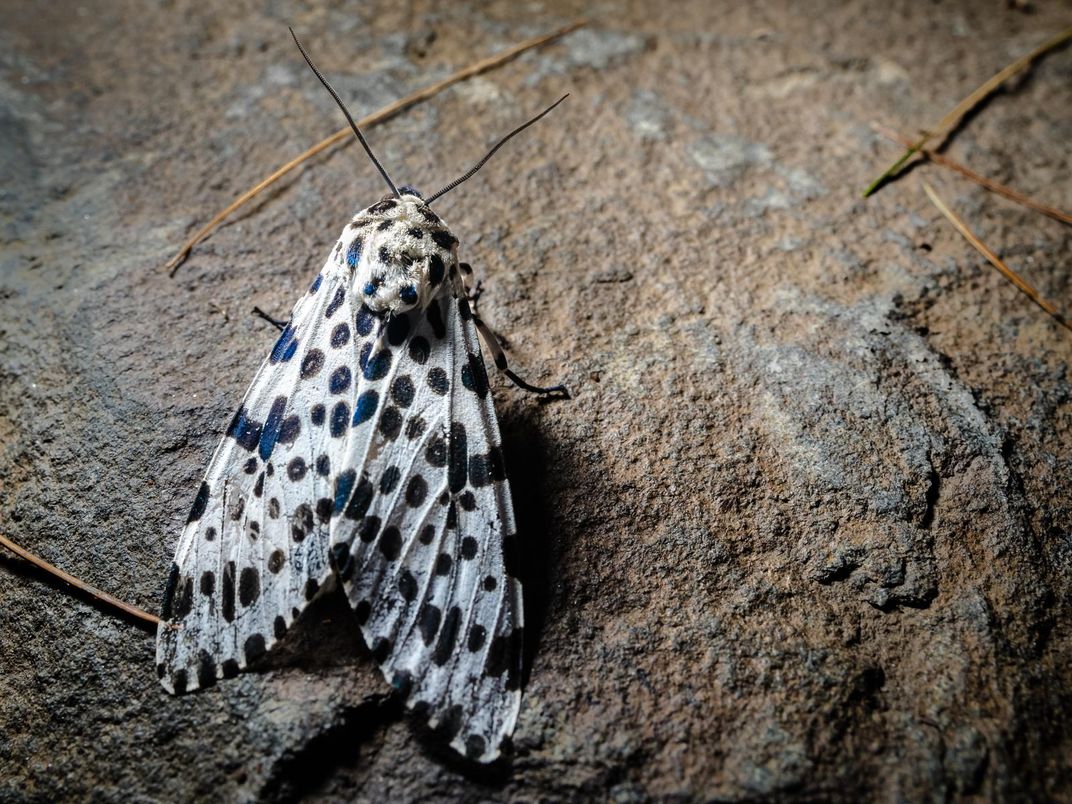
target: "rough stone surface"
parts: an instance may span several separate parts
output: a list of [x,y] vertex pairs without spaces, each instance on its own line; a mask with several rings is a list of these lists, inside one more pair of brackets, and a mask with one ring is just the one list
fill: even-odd
[[[141,2],[4,3],[0,15],[0,521],[3,531],[73,574],[155,610],[174,544],[203,468],[274,333],[248,314],[253,305],[284,312],[318,267],[348,215],[383,193],[373,172],[353,145],[321,158],[213,235],[171,281],[160,266],[197,224],[267,172],[341,124],[331,101],[304,67],[285,30],[293,23],[354,109],[366,112],[486,54],[586,14],[592,26],[370,130],[369,139],[400,180],[431,190],[461,172],[500,134],[565,90],[572,98],[439,205],[484,283],[483,314],[509,341],[513,363],[537,382],[567,381],[575,399],[544,405],[497,379],[495,389],[526,551],[530,670],[512,761],[484,770],[457,760],[402,713],[364,651],[348,609],[330,598],[315,609],[267,668],[190,697],[169,698],[153,677],[153,638],[6,556],[0,559],[0,800],[566,800],[1007,800],[1072,798],[1072,573],[1072,389],[1067,368],[1072,339],[986,265],[925,200],[919,180],[926,175],[987,242],[1068,310],[1070,230],[926,166],[863,202],[858,192],[896,150],[869,127],[874,119],[909,129],[934,121],[985,78],[1068,23],[1068,3],[1038,3],[1031,14],[994,2],[482,3],[468,9],[429,2],[340,4]],[[1055,54],[997,96],[959,131],[950,152],[986,174],[1069,209],[1072,53]]]

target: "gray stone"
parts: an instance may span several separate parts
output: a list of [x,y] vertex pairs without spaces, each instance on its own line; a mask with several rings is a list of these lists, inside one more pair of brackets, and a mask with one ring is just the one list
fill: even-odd
[[[1072,796],[1068,707],[1072,694],[1072,414],[1068,334],[1002,279],[939,216],[919,188],[925,176],[983,238],[1061,307],[1067,307],[1069,230],[926,165],[862,202],[859,191],[898,151],[869,127],[877,119],[910,132],[933,123],[981,81],[1068,23],[1059,5],[1037,3],[1030,15],[999,4],[787,3],[716,4],[697,1],[590,9],[591,26],[367,132],[394,177],[432,191],[466,169],[498,137],[566,90],[572,97],[437,205],[484,285],[481,314],[509,342],[511,365],[534,383],[567,382],[575,398],[546,405],[492,378],[525,552],[529,674],[511,760],[487,769],[469,767],[404,714],[363,647],[346,604],[329,595],[312,607],[262,667],[202,693],[174,699],[155,681],[153,637],[6,555],[0,556],[0,801],[345,800],[857,801],[1064,800]],[[156,610],[179,530],[213,449],[274,335],[249,309],[287,314],[350,215],[385,191],[354,143],[322,155],[220,228],[170,280],[162,265],[197,226],[265,174],[343,124],[288,38],[291,23],[359,115],[485,55],[570,20],[576,7],[560,3],[408,9],[381,2],[335,8],[171,3],[8,3],[0,43],[0,530],[69,572],[145,608]],[[949,154],[1052,204],[1070,208],[1068,52],[1054,54],[975,114],[953,141]]]

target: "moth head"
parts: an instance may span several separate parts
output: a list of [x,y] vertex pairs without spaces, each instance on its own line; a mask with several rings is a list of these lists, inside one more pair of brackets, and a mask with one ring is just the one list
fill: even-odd
[[412,187],[402,187],[398,196],[387,195],[375,204],[357,214],[348,229],[349,246],[341,252],[352,271],[351,280],[353,293],[373,312],[401,313],[417,307],[424,308],[439,292],[457,264],[457,240]]

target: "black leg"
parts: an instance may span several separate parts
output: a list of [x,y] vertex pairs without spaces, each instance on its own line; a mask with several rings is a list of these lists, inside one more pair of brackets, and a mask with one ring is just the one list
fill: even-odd
[[289,321],[282,321],[271,316],[266,313],[258,307],[253,307],[252,314],[263,319],[274,326],[281,331],[288,325]]
[[507,359],[503,350],[494,334],[481,318],[474,313],[473,320],[481,337],[491,354],[496,367],[519,388],[534,393],[542,395],[556,395],[556,398],[571,399],[568,389],[562,384],[550,387],[541,387],[530,384],[509,369]]

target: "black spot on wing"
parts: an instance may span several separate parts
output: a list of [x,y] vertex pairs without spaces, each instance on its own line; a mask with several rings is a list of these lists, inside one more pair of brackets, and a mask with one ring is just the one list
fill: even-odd
[[217,666],[214,658],[208,651],[201,649],[199,653],[199,658],[197,672],[198,683],[200,688],[207,688],[212,686],[216,683],[217,677]]
[[400,531],[395,526],[389,526],[383,530],[379,538],[378,546],[382,555],[390,561],[396,560],[400,556],[402,541]]
[[262,460],[267,461],[270,457],[278,439],[287,403],[287,396],[280,395],[275,398],[263,427],[259,441],[259,454]]
[[482,626],[476,623],[470,631],[467,642],[467,646],[470,652],[478,652],[483,646],[486,639],[486,629]]
[[446,465],[448,448],[446,440],[441,435],[437,434],[431,437],[425,449],[425,458],[428,463],[435,467],[442,467]]
[[332,410],[330,425],[330,432],[333,437],[343,437],[350,422],[350,412],[349,405],[343,401],[339,401],[334,406]]
[[239,408],[228,428],[226,435],[234,439],[238,445],[247,451],[251,451],[256,448],[260,440],[262,424],[250,418],[244,408]]
[[401,431],[402,423],[402,415],[396,406],[390,405],[383,410],[379,423],[379,429],[386,439],[394,441]]
[[469,457],[469,463],[468,467],[469,475],[469,481],[473,487],[478,488],[485,486],[491,483],[491,476],[487,456],[482,454],[474,454]]
[[469,390],[474,392],[482,399],[486,397],[488,392],[488,379],[485,367],[479,356],[469,353],[467,363],[461,367],[461,376],[463,385]]
[[436,665],[443,666],[453,655],[461,618],[461,609],[457,606],[452,606],[443,622],[432,658]]
[[440,609],[432,604],[426,604],[421,610],[419,617],[419,627],[423,641],[426,646],[430,646],[438,633],[442,614]]
[[345,299],[345,290],[343,287],[339,287],[325,310],[325,318],[331,318],[337,311],[343,303]]
[[171,620],[173,615],[173,602],[178,583],[180,571],[177,563],[172,563],[166,583],[163,599],[162,606],[161,618],[166,621]]
[[392,493],[397,487],[402,474],[400,469],[396,466],[392,465],[387,468],[381,477],[379,486],[381,494],[387,495]]
[[422,505],[427,496],[428,489],[428,485],[424,478],[420,474],[416,474],[410,480],[406,488],[405,497],[407,503],[410,507],[417,508]]
[[352,577],[356,567],[356,562],[350,551],[349,544],[342,542],[332,546],[330,553],[330,559],[331,565],[342,581],[347,581]]
[[319,349],[314,348],[309,350],[303,358],[300,368],[300,375],[302,379],[307,379],[316,375],[322,369],[324,362],[324,353]]
[[357,534],[361,541],[365,543],[370,543],[374,541],[379,532],[381,521],[379,517],[373,516],[365,516],[362,520],[358,528]]
[[347,365],[339,365],[331,374],[329,380],[329,393],[334,394],[342,394],[350,388],[352,381],[352,373],[350,369]]
[[209,485],[203,481],[200,486],[187,520],[187,524],[200,520],[206,509],[210,493]]
[[266,643],[263,635],[259,634],[251,634],[245,641],[244,646],[244,653],[247,666],[255,662],[266,654]]
[[355,328],[358,334],[362,336],[367,336],[372,330],[374,326],[376,318],[375,314],[366,305],[362,304],[355,317]]
[[358,484],[344,512],[344,517],[354,520],[359,520],[363,518],[367,512],[375,492],[373,485],[366,478],[362,478]]
[[222,591],[221,612],[224,618],[228,622],[233,622],[235,614],[235,562],[229,561],[224,568],[222,583]]
[[423,433],[426,427],[426,422],[421,416],[412,416],[406,424],[406,435],[408,439],[412,440],[420,437]]
[[278,442],[289,445],[293,444],[296,440],[301,431],[301,424],[298,415],[290,415],[284,419],[280,427],[278,438]]
[[449,468],[448,473],[448,482],[451,492],[458,493],[463,489],[466,483],[468,466],[467,461],[467,439],[466,430],[463,424],[455,421],[451,426],[448,453]]
[[386,330],[388,342],[393,346],[398,346],[405,342],[410,330],[411,324],[409,315],[405,314],[399,314],[391,317],[387,324]]
[[439,301],[435,301],[427,307],[426,316],[434,334],[439,339],[445,338],[446,330]]
[[413,401],[415,394],[414,384],[408,375],[401,375],[395,379],[391,386],[391,395],[393,400],[399,407],[404,408],[408,407]]
[[342,322],[333,329],[330,340],[332,348],[340,348],[350,341],[350,330],[349,326],[346,322]]
[[429,277],[430,283],[434,286],[438,286],[443,280],[445,273],[445,269],[444,262],[438,254],[434,254],[430,257],[429,264]]
[[438,395],[442,396],[446,394],[449,388],[449,381],[445,370],[437,366],[430,369],[427,376],[427,383],[431,390]]
[[403,572],[399,578],[398,584],[399,592],[406,601],[413,601],[416,597],[418,590],[418,585],[416,579],[409,570]]
[[239,601],[243,607],[247,607],[253,604],[258,598],[260,594],[260,580],[258,571],[252,567],[244,567],[240,573],[239,586]]
[[430,343],[422,336],[416,336],[411,339],[409,346],[409,356],[415,363],[423,365],[428,359],[430,352]]

